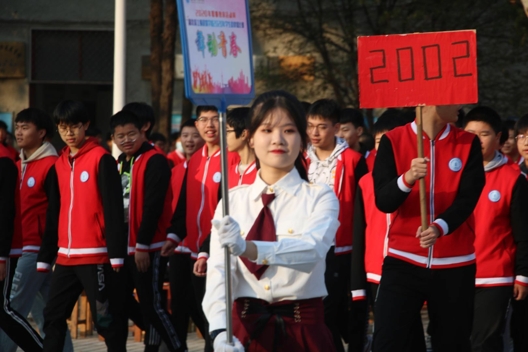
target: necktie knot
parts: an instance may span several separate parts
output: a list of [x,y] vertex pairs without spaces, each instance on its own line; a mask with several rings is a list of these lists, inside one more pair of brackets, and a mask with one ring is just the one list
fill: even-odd
[[264,207],[267,207],[275,198],[275,194],[273,193],[269,194],[262,194],[262,200]]

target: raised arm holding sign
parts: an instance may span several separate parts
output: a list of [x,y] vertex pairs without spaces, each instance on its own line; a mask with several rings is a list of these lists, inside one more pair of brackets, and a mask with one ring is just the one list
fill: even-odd
[[[424,302],[428,302],[433,337],[432,342],[434,351],[469,350],[474,293],[475,255],[473,246],[474,232],[472,213],[484,184],[484,175],[479,140],[472,136],[450,125],[456,121],[459,104],[477,102],[476,44],[474,31],[447,32],[358,38],[360,100],[361,108],[417,106],[417,119],[412,123],[393,130],[382,137],[376,159],[373,173],[376,204],[381,211],[394,214],[388,234],[388,246],[376,303],[376,327],[373,351],[410,350],[406,337],[411,335],[415,318]],[[419,180],[419,191],[414,185]]]

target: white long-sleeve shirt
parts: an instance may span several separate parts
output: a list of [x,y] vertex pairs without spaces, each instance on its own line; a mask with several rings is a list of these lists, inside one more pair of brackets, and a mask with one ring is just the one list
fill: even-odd
[[[284,300],[298,300],[327,296],[324,278],[326,255],[334,239],[338,225],[339,204],[334,192],[325,184],[311,184],[301,179],[295,168],[274,185],[269,186],[261,179],[259,174],[252,185],[243,185],[230,190],[229,197],[230,214],[239,224],[242,237],[246,237],[263,206],[261,193],[275,193],[276,197],[269,207],[274,219],[278,241],[273,242],[255,241],[258,251],[257,264],[270,265],[258,281],[239,258],[232,256],[231,263],[233,300],[242,297],[258,298],[272,303]],[[210,331],[226,328],[225,305],[225,284],[224,250],[220,245],[217,232],[213,227],[211,235],[210,254],[208,261],[206,292],[202,305],[210,326]],[[218,204],[214,219],[222,219],[222,205]]]

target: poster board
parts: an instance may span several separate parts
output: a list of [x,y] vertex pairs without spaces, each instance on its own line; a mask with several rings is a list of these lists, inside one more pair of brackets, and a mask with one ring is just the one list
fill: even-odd
[[185,89],[186,96],[196,105],[214,105],[221,108],[233,104],[246,105],[253,99],[255,92],[255,85],[253,72],[251,32],[248,0],[177,0],[184,63]]
[[360,108],[402,107],[429,105],[469,104],[478,102],[477,63],[476,30],[455,31],[358,37],[358,63]]

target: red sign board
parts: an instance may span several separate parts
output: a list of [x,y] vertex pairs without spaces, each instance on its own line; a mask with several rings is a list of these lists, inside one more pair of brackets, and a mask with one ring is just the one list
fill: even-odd
[[360,108],[404,107],[409,106],[432,105],[469,104],[478,102],[476,48],[476,30],[457,31],[358,37],[358,63]]

